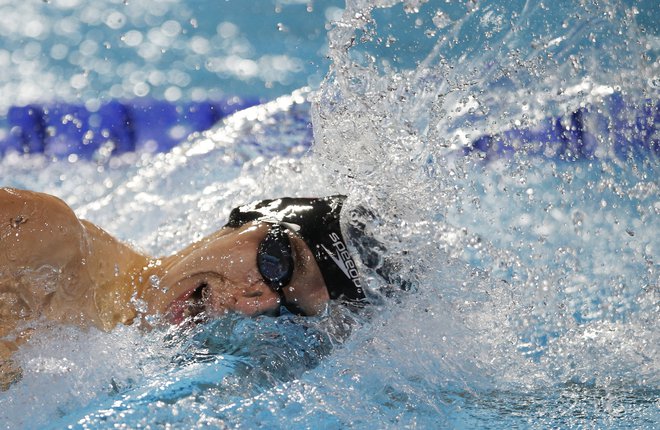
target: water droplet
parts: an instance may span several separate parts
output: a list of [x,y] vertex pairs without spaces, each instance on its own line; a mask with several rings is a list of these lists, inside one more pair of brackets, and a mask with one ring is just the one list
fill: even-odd
[[443,11],[437,10],[432,20],[432,21],[437,28],[440,29],[444,28],[451,24],[451,19]]
[[140,298],[139,298],[136,290],[131,297],[130,302],[138,313],[144,314],[147,312],[148,308],[147,302]]
[[582,211],[576,210],[572,215],[572,222],[574,226],[574,231],[578,234],[580,234],[582,230],[584,221],[585,219],[585,215]]

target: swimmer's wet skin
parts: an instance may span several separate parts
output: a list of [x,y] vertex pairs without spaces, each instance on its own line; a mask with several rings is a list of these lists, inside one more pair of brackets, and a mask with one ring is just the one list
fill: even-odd
[[[118,324],[131,324],[137,316],[158,315],[175,324],[200,315],[209,318],[233,311],[248,315],[277,314],[281,306],[301,315],[314,315],[323,311],[330,299],[358,302],[365,299],[354,261],[348,252],[339,225],[339,218],[344,196],[319,198],[286,198],[262,201],[234,209],[225,227],[169,257],[153,258],[139,253],[91,223],[78,219],[70,208],[58,198],[41,193],[12,189],[0,189],[0,346],[0,386],[7,388],[19,375],[11,363],[11,355],[30,335],[28,331],[16,332],[20,323],[41,318],[52,321],[109,330]],[[136,303],[144,304],[137,312]]]

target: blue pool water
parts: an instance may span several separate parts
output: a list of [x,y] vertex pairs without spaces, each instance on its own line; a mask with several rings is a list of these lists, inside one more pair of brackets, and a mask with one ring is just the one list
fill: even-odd
[[[153,255],[168,254],[222,226],[231,208],[246,201],[280,195],[349,194],[348,205],[366,204],[380,215],[366,229],[384,244],[378,254],[412,290],[394,293],[359,313],[335,306],[320,318],[232,316],[183,330],[165,327],[147,333],[129,325],[107,333],[70,327],[45,327],[16,354],[24,377],[0,397],[0,423],[7,428],[450,428],[658,428],[659,415],[658,260],[660,252],[659,143],[659,22],[654,2],[500,2],[390,0],[219,2],[53,0],[0,4],[0,63],[7,72],[0,78],[3,140],[12,130],[7,120],[10,107],[64,103],[95,112],[107,102],[162,101],[174,106],[239,97],[258,102],[164,152],[137,151],[92,158],[6,152],[0,162],[0,184],[49,192],[64,198],[80,215]],[[383,279],[363,268],[366,283],[375,294],[387,287]]]

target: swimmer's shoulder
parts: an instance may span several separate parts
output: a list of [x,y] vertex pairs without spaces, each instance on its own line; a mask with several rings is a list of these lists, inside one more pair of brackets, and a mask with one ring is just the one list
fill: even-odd
[[48,194],[39,192],[7,187],[0,187],[0,210],[16,209],[17,206],[24,206],[29,204],[33,204],[50,206],[52,209],[63,210],[67,212],[72,212],[68,205],[62,200],[55,196]]
[[71,208],[62,200],[49,194],[12,188],[0,188],[0,238],[5,239],[12,236],[20,239],[21,234],[25,235],[31,233],[44,239],[51,235],[61,239],[63,234],[78,231],[81,227],[80,222]]
[[30,215],[36,220],[39,218],[45,221],[51,216],[57,221],[72,219],[77,219],[73,211],[64,201],[57,197],[49,194],[26,190],[4,187],[0,187],[0,212],[4,215],[14,215],[11,220],[5,218],[1,221],[11,221],[15,224],[20,225],[28,221],[27,216]]
[[5,252],[0,252],[0,267],[6,273],[8,267],[15,267],[38,266],[45,264],[64,263],[75,254],[84,238],[84,231],[82,225],[71,208],[62,200],[54,196],[42,193],[12,188],[0,188],[0,247]]

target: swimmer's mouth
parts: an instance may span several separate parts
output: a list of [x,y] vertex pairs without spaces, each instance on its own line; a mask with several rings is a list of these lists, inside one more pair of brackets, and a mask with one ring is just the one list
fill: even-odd
[[204,320],[206,315],[206,309],[205,300],[208,294],[208,283],[201,283],[193,290],[185,293],[177,299],[171,304],[167,313],[167,316],[171,323],[178,324],[186,320],[193,322],[200,322]]

